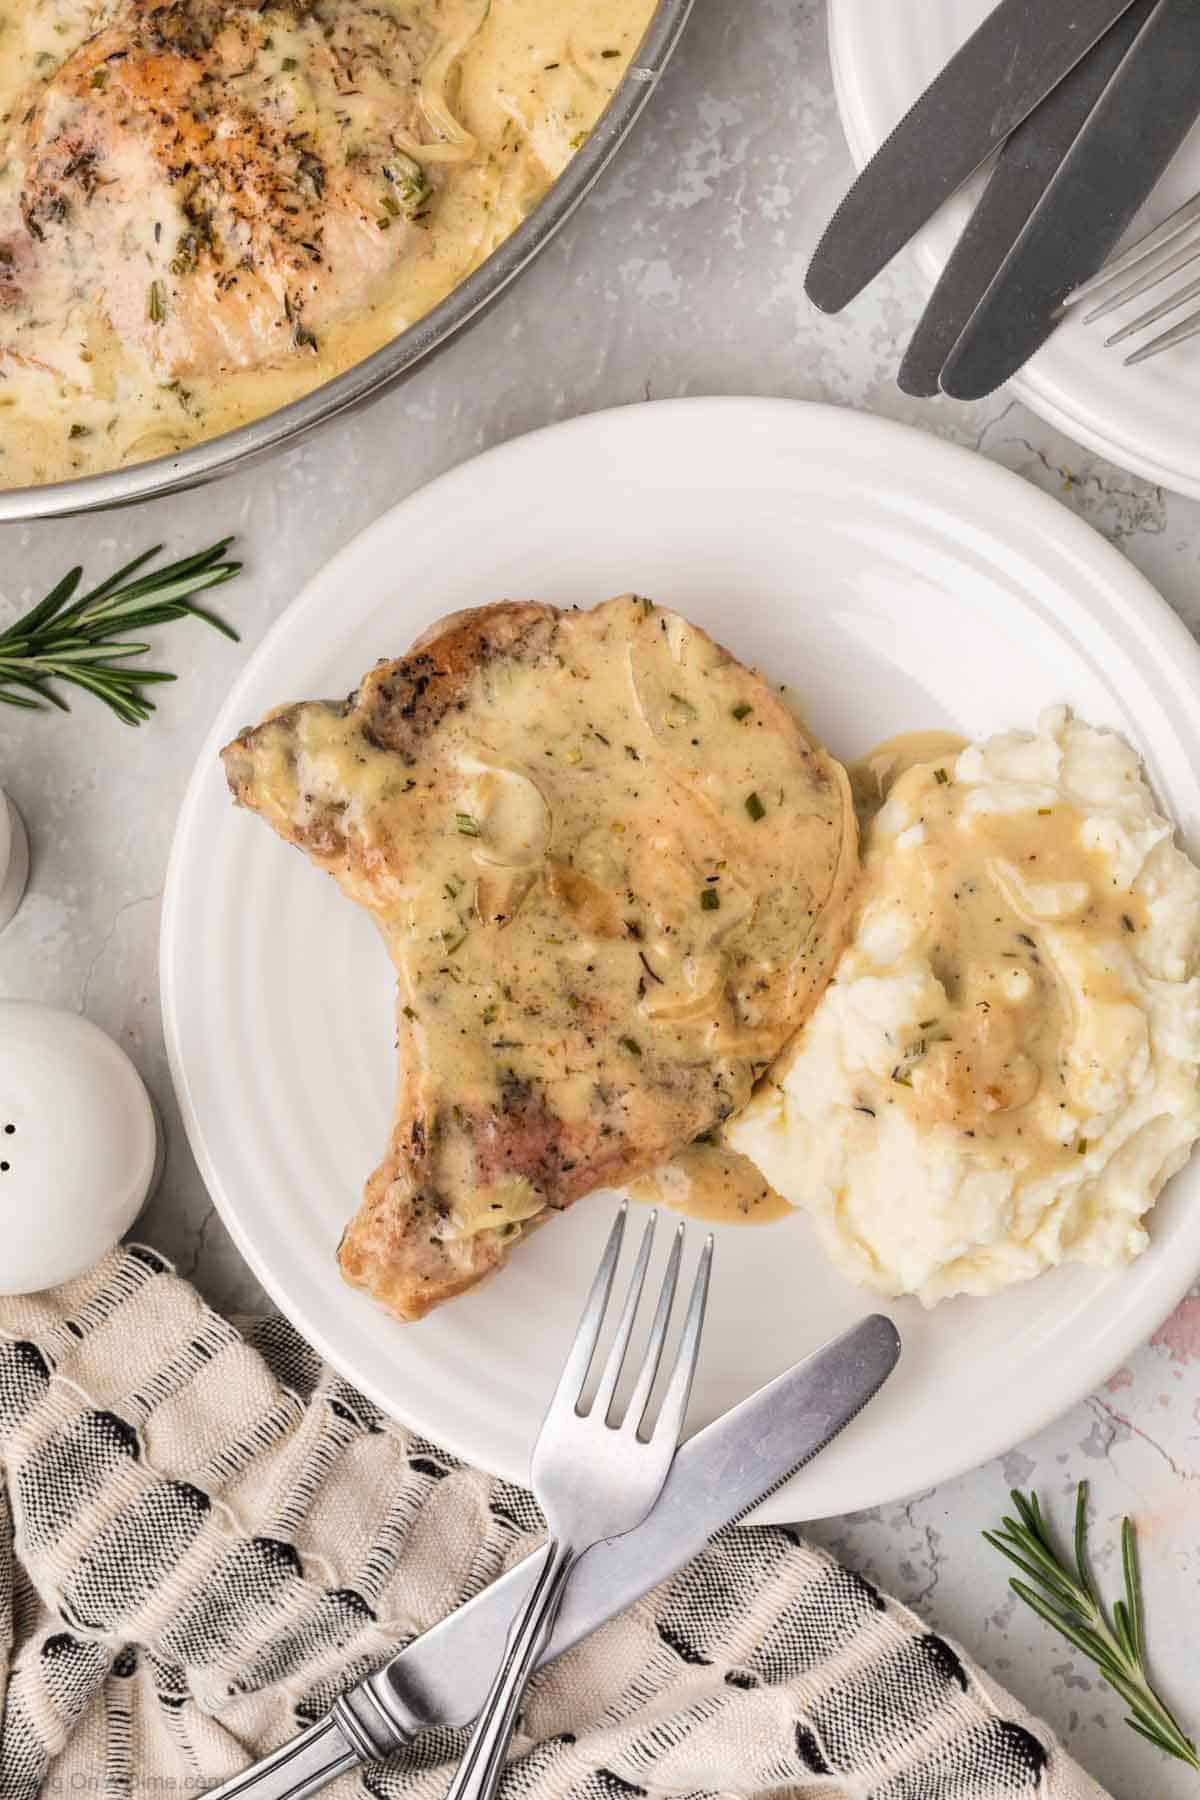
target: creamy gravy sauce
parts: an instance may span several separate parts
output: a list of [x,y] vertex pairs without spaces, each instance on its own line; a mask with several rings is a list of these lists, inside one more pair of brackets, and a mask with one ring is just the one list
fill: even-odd
[[748,1157],[721,1144],[695,1144],[662,1167],[630,1183],[628,1191],[635,1200],[648,1205],[663,1205],[704,1223],[764,1225],[790,1215],[794,1210],[771,1186],[757,1166]]
[[1064,1118],[1088,1111],[1089,1084],[1122,1053],[1123,1033],[1141,1031],[1140,1017],[1129,1003],[1133,947],[1149,921],[1141,894],[1115,885],[1109,859],[1084,843],[1084,819],[1068,804],[1003,813],[964,809],[966,790],[953,779],[958,739],[934,743],[934,762],[923,760],[931,745],[923,735],[893,742],[862,760],[853,777],[856,792],[880,799],[890,793],[915,823],[893,844],[868,848],[858,898],[861,916],[874,906],[895,907],[912,926],[946,993],[946,1006],[897,1047],[889,1104],[899,1104],[928,1125],[945,1125],[982,1139],[1029,1171],[1051,1170],[1088,1147]]
[[[424,169],[434,190],[411,253],[382,279],[365,280],[349,314],[294,350],[258,366],[182,374],[154,367],[110,321],[84,266],[23,304],[3,304],[4,268],[0,266],[0,486],[10,487],[62,479],[166,454],[253,420],[311,391],[383,345],[440,301],[510,233],[556,179],[604,110],[652,16],[653,0],[453,0],[383,0],[445,62],[446,125],[471,151],[460,161],[438,161],[436,144]],[[62,63],[95,29],[96,11],[82,0],[13,0],[0,25],[0,254],[6,218],[18,219],[24,169],[13,149],[20,120]],[[272,76],[291,81],[286,26],[272,29]],[[435,120],[427,135],[439,141],[445,134]],[[69,255],[79,261],[77,235]]]
[[[465,707],[442,722],[418,764],[372,740],[376,682],[401,695],[391,664],[365,680],[359,710],[344,714],[316,703],[292,709],[252,733],[244,772],[234,745],[226,758],[234,788],[284,835],[302,843],[377,919],[398,974],[403,1062],[400,1111],[421,1115],[437,1235],[458,1238],[521,1221],[594,1185],[605,1159],[636,1165],[710,1130],[737,1109],[821,987],[842,935],[845,895],[855,866],[853,824],[843,774],[828,757],[799,743],[793,722],[766,686],[678,616],[631,597],[588,612],[560,614],[536,660],[491,660],[472,677]],[[696,1146],[662,1191],[711,1217],[776,1216],[762,1178],[732,1152]],[[535,1103],[551,1121],[569,1160],[550,1191],[539,1173],[515,1171],[508,1121]]]
[[967,745],[968,740],[956,734],[940,729],[907,731],[885,740],[870,750],[848,769],[859,822],[865,826],[879,809],[898,780],[912,768],[922,764],[950,764]]

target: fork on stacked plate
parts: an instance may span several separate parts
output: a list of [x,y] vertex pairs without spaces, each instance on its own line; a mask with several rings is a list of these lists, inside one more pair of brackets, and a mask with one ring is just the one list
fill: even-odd
[[[1105,340],[1106,346],[1121,346],[1138,333],[1148,329],[1200,296],[1200,275],[1177,284],[1171,279],[1200,260],[1200,194],[1195,195],[1067,298],[1066,307],[1081,307],[1088,303],[1082,314],[1084,324],[1104,320],[1170,282],[1164,294],[1149,307],[1115,328]],[[1170,327],[1142,343],[1123,358],[1128,365],[1136,365],[1200,333],[1200,308],[1195,308]]]

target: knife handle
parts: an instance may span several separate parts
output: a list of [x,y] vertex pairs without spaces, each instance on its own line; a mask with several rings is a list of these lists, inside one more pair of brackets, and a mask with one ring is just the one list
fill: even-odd
[[410,1736],[389,1713],[385,1713],[365,1682],[359,1684],[337,1700],[329,1713],[275,1751],[208,1793],[205,1800],[307,1800],[342,1774],[366,1762],[383,1759],[406,1745]]
[[334,1713],[330,1713],[273,1753],[208,1793],[208,1800],[303,1800],[318,1792],[334,1779],[366,1760],[353,1740],[345,1735]]

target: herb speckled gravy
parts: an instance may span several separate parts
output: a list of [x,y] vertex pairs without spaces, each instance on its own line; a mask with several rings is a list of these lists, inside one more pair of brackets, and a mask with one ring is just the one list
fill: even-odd
[[889,741],[864,757],[850,774],[860,811],[869,816],[891,797],[913,823],[891,846],[866,858],[857,900],[861,914],[882,903],[904,915],[904,930],[918,933],[948,1003],[938,1015],[923,1020],[898,1048],[892,1080],[911,1116],[925,1124],[949,1124],[1019,1158],[1024,1168],[1053,1168],[1080,1151],[1081,1141],[1056,1123],[1090,1087],[1094,1054],[1104,1063],[1120,1052],[1119,1032],[1105,1046],[1088,1034],[1082,1046],[1072,1045],[1081,1030],[1073,981],[1062,979],[1064,958],[1081,956],[1081,991],[1105,1034],[1130,996],[1108,947],[1135,942],[1148,923],[1144,897],[1116,879],[1110,859],[1088,841],[1087,821],[1059,797],[1050,804],[1008,811],[971,807],[953,773],[966,741],[944,732],[916,732]]
[[718,1224],[755,1225],[770,1223],[790,1215],[794,1209],[774,1190],[757,1166],[747,1157],[719,1143],[698,1141],[665,1165],[629,1184],[630,1197],[649,1205],[664,1205],[699,1221]]

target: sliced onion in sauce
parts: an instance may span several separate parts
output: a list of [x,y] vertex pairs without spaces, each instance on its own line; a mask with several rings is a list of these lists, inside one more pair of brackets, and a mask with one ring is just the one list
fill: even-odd
[[481,835],[472,845],[475,862],[494,868],[525,869],[540,865],[549,847],[553,828],[552,810],[536,781],[521,767],[464,755],[458,765],[466,777],[456,808],[477,821]]

